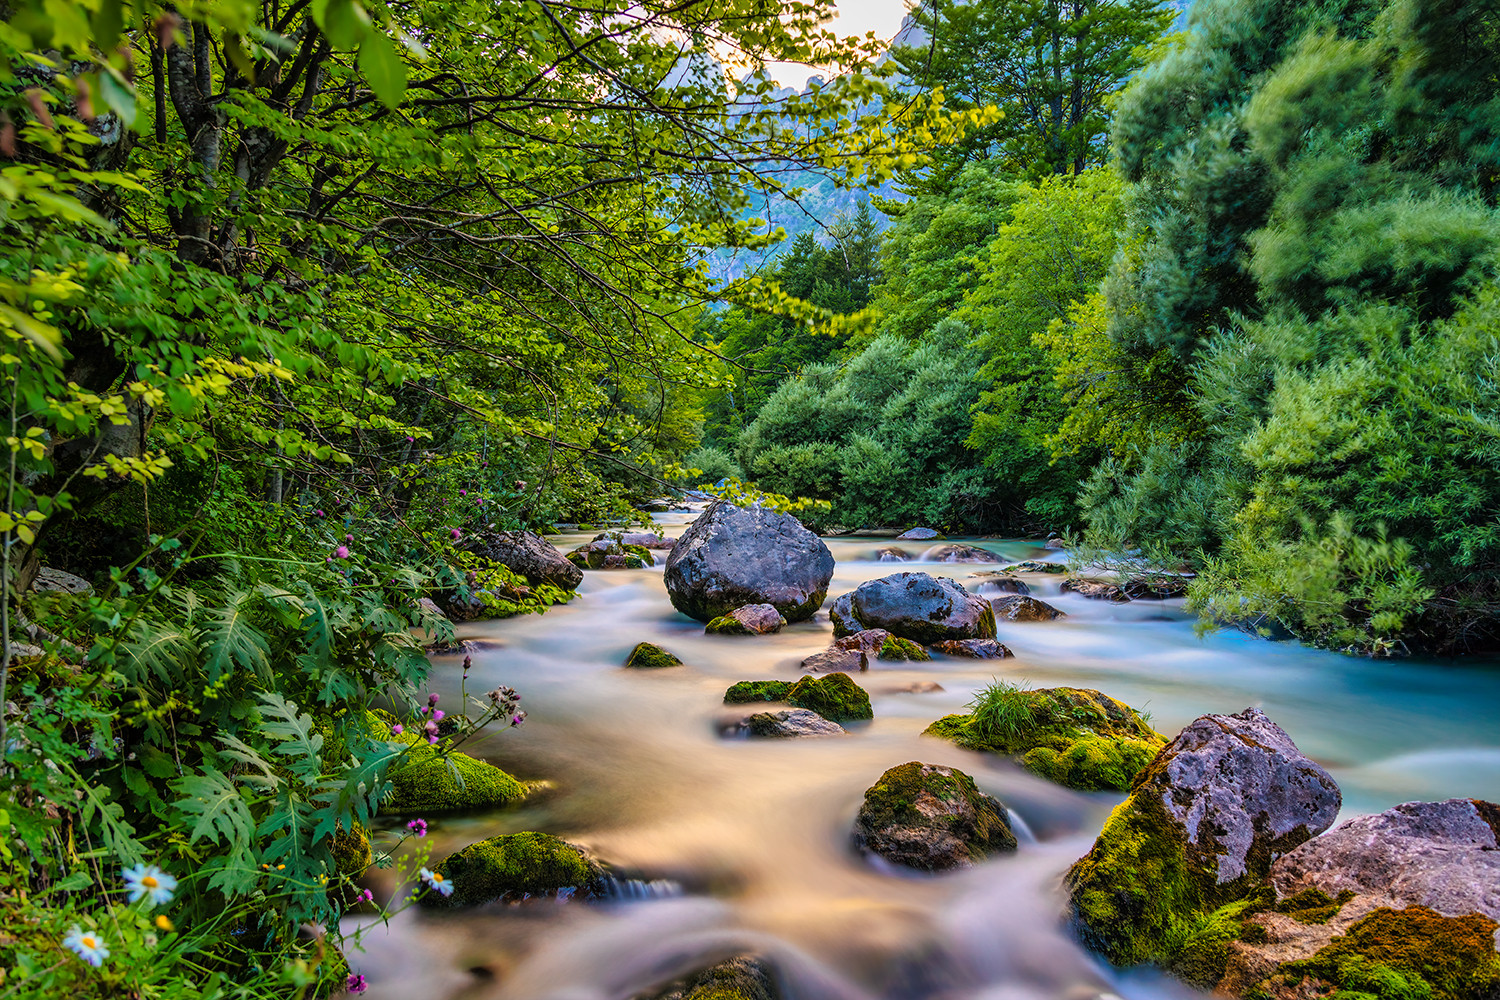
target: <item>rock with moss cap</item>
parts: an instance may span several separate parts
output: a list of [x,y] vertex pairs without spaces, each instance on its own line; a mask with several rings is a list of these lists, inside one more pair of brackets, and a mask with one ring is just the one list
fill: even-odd
[[638,996],[632,1000],[780,1000],[781,996],[770,966],[758,957],[746,955],[731,959],[672,983],[662,992]]
[[1037,622],[1054,620],[1061,617],[1066,617],[1066,613],[1043,601],[1026,595],[1013,595],[1005,597],[993,599],[991,603],[997,620],[1013,622]]
[[865,629],[883,629],[898,637],[924,644],[950,639],[994,638],[996,634],[994,615],[987,600],[968,593],[961,585],[949,579],[916,572],[902,572],[862,584],[849,596],[848,617]]
[[853,837],[856,848],[876,854],[894,863],[927,871],[941,871],[970,866],[994,854],[1016,850],[1017,844],[1002,803],[979,791],[971,777],[954,768],[911,761],[886,771],[866,793],[855,823]]
[[523,832],[493,837],[471,845],[443,859],[432,868],[453,884],[453,893],[446,897],[432,890],[419,897],[422,904],[432,908],[452,908],[482,905],[497,900],[513,901],[538,896],[599,896],[605,891],[606,871],[582,849],[550,834],[534,832]]
[[654,669],[681,666],[683,661],[661,647],[649,642],[641,642],[636,645],[627,657],[624,665],[629,668],[644,669]]
[[1128,603],[1131,599],[1118,585],[1106,581],[1073,577],[1065,581],[1059,586],[1062,593],[1075,593],[1086,598],[1121,603]]
[[664,578],[671,604],[680,612],[705,623],[745,605],[770,604],[789,622],[809,620],[824,602],[835,562],[825,543],[792,516],[758,506],[743,508],[720,501],[693,522],[675,543],[668,558]]
[[726,704],[742,704],[760,702],[781,702],[786,700],[786,696],[793,686],[793,682],[773,680],[763,681],[741,681],[731,686],[726,692],[724,699]]
[[756,604],[743,606],[710,621],[705,628],[706,634],[729,635],[755,635],[772,634],[778,632],[787,624],[786,619],[770,604]]
[[1002,567],[1005,572],[1020,573],[1065,574],[1068,570],[1067,563],[1045,561],[1027,560],[1006,565]]
[[1256,708],[1234,715],[1206,715],[1189,724],[1138,776],[1129,797],[1114,810],[1090,852],[1071,867],[1066,877],[1073,915],[1083,940],[1118,966],[1157,962],[1195,983],[1212,985],[1223,970],[1223,935],[1234,933],[1245,910],[1264,892],[1273,858],[1300,846],[1330,826],[1341,804],[1340,790],[1326,770],[1300,753],[1291,738]]
[[803,677],[787,691],[784,700],[794,707],[811,710],[828,719],[837,722],[867,720],[874,717],[868,693],[846,673],[836,671],[817,678]]
[[790,709],[780,711],[759,713],[749,716],[741,725],[753,737],[768,738],[786,738],[836,736],[845,734],[843,727],[810,710],[804,709]]
[[330,852],[334,861],[335,873],[339,877],[352,879],[363,875],[373,862],[373,853],[367,831],[360,823],[353,823],[349,830],[341,828],[336,831],[330,843]]
[[929,726],[925,733],[948,739],[965,748],[1008,755],[1034,773],[1067,786],[1084,790],[1128,791],[1136,776],[1167,743],[1132,708],[1095,690],[1064,687],[1032,690],[999,682],[976,697],[971,714],[949,715]]
[[576,548],[567,555],[567,559],[581,569],[637,569],[653,565],[655,560],[650,550],[643,546],[623,543],[618,538],[601,535],[590,542]]
[[440,753],[435,747],[415,742],[387,774],[394,788],[388,809],[401,814],[427,814],[473,810],[511,805],[522,800],[526,794],[525,786],[501,769],[460,752]]

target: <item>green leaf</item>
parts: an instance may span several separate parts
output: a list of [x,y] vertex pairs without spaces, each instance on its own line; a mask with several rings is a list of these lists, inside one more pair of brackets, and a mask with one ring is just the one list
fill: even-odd
[[400,103],[405,91],[407,80],[406,68],[398,50],[389,37],[379,32],[372,32],[364,41],[359,50],[358,64],[379,100],[389,108],[393,109]]
[[323,10],[319,25],[332,47],[337,50],[344,51],[356,49],[371,30],[372,24],[369,15],[357,0],[329,0]]
[[267,637],[250,619],[255,591],[235,591],[230,594],[227,605],[208,613],[209,623],[200,631],[199,640],[206,653],[205,667],[211,681],[217,681],[236,666],[263,677],[270,677],[270,646]]
[[98,9],[94,12],[91,20],[95,43],[100,50],[107,53],[111,52],[118,46],[124,23],[124,6],[122,0],[101,0]]
[[279,754],[290,759],[287,766],[307,783],[315,781],[322,773],[321,753],[324,740],[314,729],[314,724],[310,715],[298,713],[296,705],[277,693],[261,693],[262,712],[266,717],[260,728],[266,736],[281,743]]
[[217,844],[222,842],[234,847],[243,847],[251,842],[255,824],[248,807],[236,786],[216,768],[207,767],[202,774],[191,775],[174,782],[172,788],[182,797],[175,803],[179,811],[197,819],[189,833],[189,844],[205,838]]

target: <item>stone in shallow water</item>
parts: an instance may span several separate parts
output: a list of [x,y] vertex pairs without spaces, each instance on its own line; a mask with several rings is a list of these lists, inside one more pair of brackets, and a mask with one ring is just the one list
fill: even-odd
[[1014,622],[1034,622],[1054,620],[1067,614],[1045,602],[1026,595],[1012,595],[1007,597],[991,600],[991,604],[997,619]]
[[876,854],[896,864],[929,871],[940,871],[970,866],[996,853],[1014,851],[1018,845],[1002,803],[979,791],[970,776],[954,768],[911,761],[890,769],[866,792],[854,826],[853,839],[857,848]]
[[899,547],[882,547],[876,551],[876,562],[905,562],[912,560],[912,554],[906,550]]
[[818,678],[803,677],[786,692],[785,701],[794,707],[811,710],[832,721],[838,722],[868,720],[874,716],[868,694],[844,672],[834,672]]
[[853,651],[835,648],[831,648],[822,652],[814,654],[803,660],[801,664],[802,669],[814,672],[831,672],[835,671],[856,672],[867,670],[869,661],[867,655],[857,650]]
[[824,718],[816,712],[804,709],[792,709],[783,711],[755,714],[745,720],[743,725],[753,737],[780,738],[811,737],[841,735],[845,734],[843,727]]
[[452,908],[480,905],[497,900],[514,900],[538,896],[577,895],[587,897],[603,894],[606,882],[606,871],[581,848],[547,833],[523,832],[489,838],[455,852],[432,867],[451,882],[455,891],[447,898],[429,889],[419,899],[422,905],[433,908]]
[[927,549],[919,559],[923,562],[971,563],[998,563],[1002,561],[1000,557],[991,552],[974,546],[958,544],[944,544]]
[[942,539],[944,535],[936,530],[924,527],[914,527],[897,536],[897,540],[913,540],[922,541]]
[[775,607],[768,604],[757,604],[740,607],[723,616],[714,619],[706,625],[705,632],[709,634],[730,635],[749,635],[772,634],[780,631],[787,623]]
[[682,661],[673,654],[654,644],[647,642],[641,642],[634,647],[624,663],[625,667],[652,669],[678,666],[682,665]]
[[[995,620],[988,601],[969,592],[952,580],[923,573],[902,572],[861,584],[850,597],[848,608],[851,618],[865,628],[882,628],[901,638],[924,644],[948,639],[995,638]],[[841,600],[835,603],[835,610],[842,614]]]
[[1121,603],[1129,602],[1131,598],[1117,585],[1101,581],[1074,578],[1064,581],[1059,588],[1063,593],[1076,593],[1086,598]]
[[639,995],[631,1000],[782,1000],[772,969],[764,960],[754,956],[747,955],[734,958],[691,975],[670,985],[662,992]]
[[946,640],[933,644],[932,649],[945,655],[959,658],[982,659],[993,659],[1004,658],[1012,655],[1008,648],[994,639],[968,639],[964,640]]
[[705,623],[748,604],[772,604],[789,623],[809,620],[825,600],[835,561],[824,543],[792,516],[756,506],[745,509],[723,502],[714,505],[688,527],[673,547],[667,561],[664,579],[673,606],[680,612]]

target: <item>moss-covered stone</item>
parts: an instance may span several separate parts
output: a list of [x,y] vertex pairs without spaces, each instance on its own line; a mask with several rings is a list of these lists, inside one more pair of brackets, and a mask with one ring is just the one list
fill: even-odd
[[1308,959],[1288,963],[1248,993],[1253,999],[1289,995],[1290,988],[1302,989],[1302,996],[1331,994],[1341,1000],[1491,1000],[1500,994],[1500,957],[1496,953],[1494,936],[1500,925],[1480,913],[1448,918],[1426,907],[1414,906],[1401,910],[1382,908],[1373,911]]
[[1165,738],[1151,729],[1134,709],[1095,690],[1070,688],[1028,690],[998,685],[976,698],[974,714],[946,716],[930,725],[925,733],[950,740],[965,748],[1011,755],[1030,771],[1069,787],[1087,790],[1127,791],[1142,768],[1167,744]]
[[781,995],[775,984],[775,979],[764,961],[750,956],[742,956],[719,964],[674,983],[665,990],[650,996],[650,1000],[780,1000]]
[[552,894],[573,890],[585,896],[602,892],[605,875],[602,866],[588,857],[583,850],[548,833],[522,832],[494,837],[471,845],[443,859],[432,868],[453,884],[453,893],[446,898],[431,890],[420,897],[422,905],[435,908],[447,908],[479,905],[499,899]]
[[717,617],[708,622],[705,628],[705,634],[722,635],[746,635],[755,634],[740,621],[731,614]]
[[873,719],[873,712],[868,694],[847,673],[834,672],[816,678],[808,676],[801,678],[786,694],[784,700],[792,706],[811,710],[834,722]]
[[674,655],[657,645],[647,642],[641,642],[634,647],[625,662],[625,666],[631,668],[654,669],[678,666],[682,665],[682,661]]
[[916,642],[893,635],[887,635],[882,644],[877,655],[877,659],[891,661],[931,661],[931,656],[925,648]]
[[1273,910],[1287,915],[1301,923],[1308,924],[1326,924],[1357,894],[1350,890],[1344,890],[1336,900],[1319,889],[1309,888],[1296,893],[1276,903]]
[[725,704],[740,704],[760,702],[785,702],[788,693],[793,687],[792,682],[773,680],[764,681],[742,681],[730,686],[724,697]]
[[355,823],[349,831],[340,829],[336,831],[330,845],[330,849],[335,867],[335,874],[341,878],[358,878],[373,864],[373,853],[367,831],[362,825]]
[[1018,846],[1002,804],[979,791],[971,777],[957,769],[911,761],[886,771],[875,785],[866,791],[855,825],[854,843],[893,862],[925,870],[937,871],[970,865],[994,853],[1013,851]]
[[522,800],[526,793],[525,786],[499,768],[462,753],[454,752],[442,755],[433,747],[418,743],[411,747],[389,773],[394,789],[388,808],[392,811],[405,814],[430,814],[506,806]]

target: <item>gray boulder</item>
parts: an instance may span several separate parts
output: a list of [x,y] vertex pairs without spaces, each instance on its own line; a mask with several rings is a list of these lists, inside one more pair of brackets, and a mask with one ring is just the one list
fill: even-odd
[[[951,639],[995,638],[995,618],[988,601],[968,592],[954,581],[924,573],[903,572],[863,584],[850,595],[849,616],[863,628],[882,628],[897,636],[925,644]],[[834,632],[838,634],[837,618]]]
[[476,553],[490,560],[504,565],[525,578],[533,586],[548,584],[567,590],[575,590],[583,579],[583,572],[569,561],[557,548],[537,534],[527,531],[490,533],[477,540],[473,548]]
[[748,604],[771,604],[789,623],[810,619],[825,599],[835,562],[824,542],[792,516],[760,507],[740,508],[728,503],[717,503],[692,523],[675,544],[668,558],[664,576],[671,604],[687,616],[706,622]]
[[876,551],[876,562],[906,562],[911,560],[912,556],[910,552],[899,547],[892,546],[881,548]]
[[755,714],[746,719],[743,725],[751,736],[769,738],[788,738],[842,735],[846,733],[842,726],[826,719],[817,713],[806,709],[791,709],[781,711]]
[[933,529],[922,527],[914,527],[897,536],[897,540],[903,540],[926,541],[943,539],[945,535]]
[[1047,621],[1066,616],[1066,613],[1041,600],[1024,595],[1013,595],[992,600],[991,604],[997,620],[1004,620],[1014,622],[1028,622]]
[[987,573],[972,575],[970,579],[976,581],[968,585],[973,592],[981,594],[1000,593],[1029,595],[1031,591],[1029,585],[1018,578],[1005,573]]
[[971,563],[998,563],[1002,561],[1000,557],[991,552],[974,546],[959,544],[946,544],[931,547],[924,552],[920,558],[922,562]]
[[802,669],[814,672],[841,672],[850,673],[868,670],[870,655],[857,649],[851,650],[833,647],[827,650],[812,655],[803,660],[801,664]]
[[51,567],[41,567],[31,585],[35,591],[63,593],[79,595],[91,593],[94,589],[88,581],[74,574]]
[[978,790],[970,776],[954,768],[911,761],[887,771],[866,793],[854,825],[853,838],[856,847],[898,864],[929,871],[941,871],[970,866],[995,853],[1014,851],[1017,845],[1004,805]]
[[619,537],[619,541],[625,545],[636,545],[651,549],[671,549],[676,539],[665,538],[653,532],[622,532]]
[[1009,648],[994,639],[965,639],[963,640],[946,640],[933,644],[932,649],[945,655],[957,658],[988,659],[1004,658],[1012,655]]
[[852,604],[853,592],[842,595],[836,599],[830,607],[829,614],[832,624],[834,637],[840,638],[854,634],[860,631],[864,628],[854,616]]

